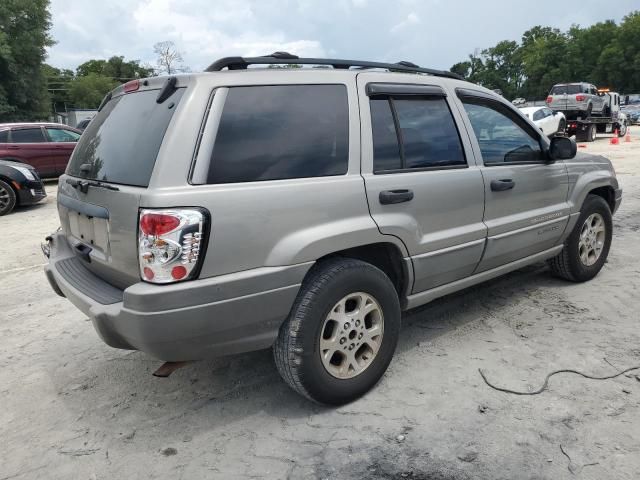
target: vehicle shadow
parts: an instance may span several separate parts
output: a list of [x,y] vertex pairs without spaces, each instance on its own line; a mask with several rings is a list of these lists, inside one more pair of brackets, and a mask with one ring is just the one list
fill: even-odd
[[[92,342],[85,360],[78,359],[75,368],[66,369],[66,375],[56,370],[52,375],[55,384],[68,409],[80,417],[93,417],[93,421],[105,428],[114,417],[133,425],[142,419],[160,430],[174,422],[188,424],[190,429],[208,429],[225,425],[259,412],[275,417],[292,420],[335,410],[314,404],[290,390],[280,378],[274,364],[270,350],[261,351],[192,363],[176,371],[168,378],[158,378],[151,375],[162,363],[140,352],[127,352],[110,349],[94,338],[82,342]],[[406,313],[403,317],[403,328],[396,355],[399,359],[418,345],[450,334],[460,327],[482,321],[480,312],[489,311],[498,318],[501,310],[509,305],[511,299],[524,292],[543,287],[560,286],[564,283],[551,277],[545,264],[536,264],[483,284],[440,299]],[[57,348],[70,349],[63,337]],[[83,328],[83,335],[91,335]],[[368,400],[375,401],[375,395]]]

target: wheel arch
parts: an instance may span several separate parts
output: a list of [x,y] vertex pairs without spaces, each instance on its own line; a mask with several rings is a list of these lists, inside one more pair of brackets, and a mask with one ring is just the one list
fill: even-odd
[[413,270],[410,258],[404,256],[402,250],[394,243],[381,241],[374,243],[357,246],[335,251],[320,257],[316,262],[316,268],[321,267],[324,262],[338,258],[347,258],[360,260],[368,263],[378,268],[388,276],[395,288],[402,305],[403,301],[412,289],[413,281]]

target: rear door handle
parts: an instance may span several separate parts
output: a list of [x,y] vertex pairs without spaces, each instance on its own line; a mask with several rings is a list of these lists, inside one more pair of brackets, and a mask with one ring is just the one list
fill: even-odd
[[492,180],[490,184],[491,186],[491,190],[494,191],[504,191],[509,190],[514,188],[515,184],[515,182],[511,179],[502,179],[498,180]]
[[11,146],[7,146],[7,149],[12,150],[17,150],[21,148],[19,146],[15,146],[9,145]]
[[379,202],[382,204],[394,204],[406,202],[413,200],[414,195],[413,191],[408,189],[399,189],[397,190],[392,190],[384,191],[380,192],[379,197]]

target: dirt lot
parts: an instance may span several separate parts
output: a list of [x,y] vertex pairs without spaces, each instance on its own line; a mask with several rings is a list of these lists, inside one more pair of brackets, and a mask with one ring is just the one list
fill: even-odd
[[293,393],[280,380],[268,351],[197,363],[163,380],[150,375],[160,362],[140,353],[114,350],[101,343],[87,319],[67,301],[54,295],[43,274],[39,242],[59,225],[55,205],[56,183],[48,183],[48,202],[0,218],[0,439],[0,479],[51,478],[97,479],[106,478],[288,478],[529,479],[640,479],[640,373],[602,382],[566,375],[553,377],[548,391],[536,396],[515,396],[491,390],[477,372],[482,367],[493,382],[516,389],[536,389],[549,371],[571,367],[602,376],[640,363],[640,126],[633,129],[633,143],[611,146],[605,137],[583,150],[612,157],[625,194],[616,218],[613,245],[608,264],[593,282],[573,285],[552,278],[542,263],[438,301],[407,315],[397,355],[382,382],[363,399],[339,409],[317,407]]

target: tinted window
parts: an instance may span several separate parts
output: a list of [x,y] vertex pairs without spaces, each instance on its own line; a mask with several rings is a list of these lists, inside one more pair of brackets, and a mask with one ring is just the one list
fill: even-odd
[[[165,132],[184,90],[180,88],[170,97],[161,104],[157,103],[158,90],[148,90],[119,96],[108,102],[89,125],[80,138],[66,172],[75,176],[117,183],[140,186],[148,185]],[[83,164],[89,167],[81,170]]]
[[372,124],[372,130],[374,153],[374,171],[394,170],[402,168],[402,162],[394,119],[392,114],[390,100],[386,99],[375,99],[371,100],[370,105]]
[[524,162],[539,161],[543,158],[538,138],[528,131],[526,125],[512,112],[508,111],[507,107],[496,103],[465,99],[464,104],[475,134],[479,143],[484,163],[491,164],[510,162]]
[[533,121],[537,121],[543,119],[545,115],[543,110],[539,110],[535,112],[534,111],[533,118],[532,116]]
[[12,130],[11,135],[11,143],[37,143],[45,141],[41,128],[36,128],[20,129]]
[[557,85],[552,88],[550,95],[571,94],[584,93],[581,84],[571,84],[569,85]]
[[47,133],[51,142],[76,142],[80,138],[80,134],[69,130],[57,128],[46,128]]
[[[386,100],[371,99],[374,143],[374,171],[378,172],[386,170],[402,168],[406,169],[448,166],[466,165],[465,159],[459,135],[451,113],[444,98],[438,97],[421,97],[409,98],[403,97]],[[393,125],[393,118],[389,118],[388,107],[395,109],[398,126]],[[397,135],[394,142],[393,136],[399,131],[402,142],[402,148],[398,149]],[[400,161],[396,157],[399,149]]]
[[0,143],[8,143],[8,131],[6,130],[2,131],[0,131]]
[[208,175],[208,183],[227,183],[338,175],[346,173],[348,164],[348,129],[349,125],[347,94],[345,85],[287,85],[283,86],[266,86],[234,87],[229,89],[217,134]]

